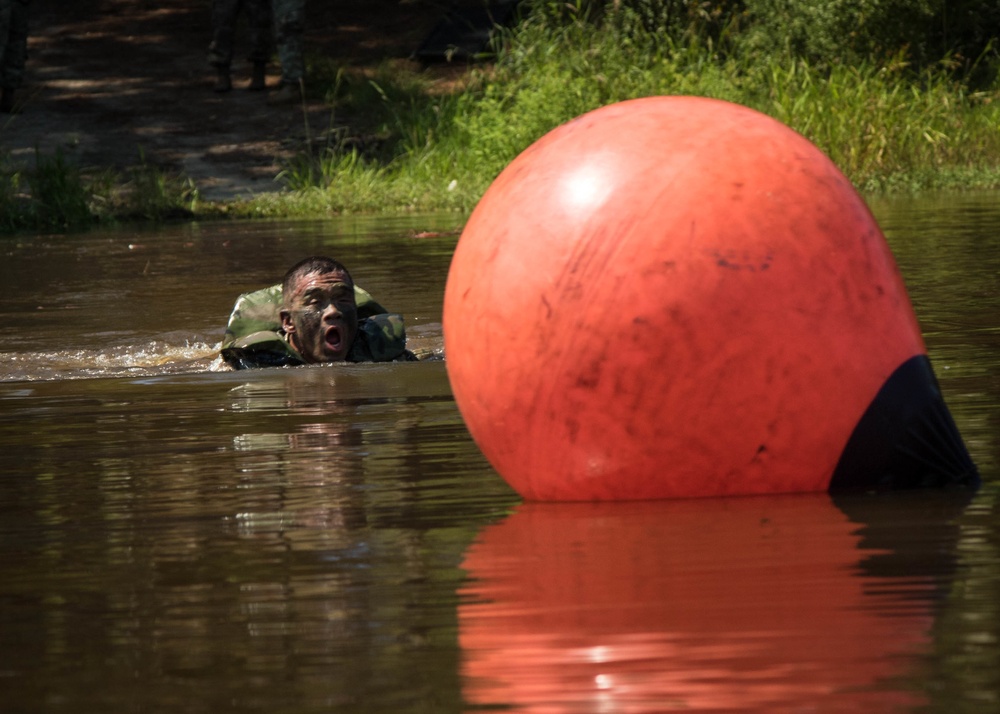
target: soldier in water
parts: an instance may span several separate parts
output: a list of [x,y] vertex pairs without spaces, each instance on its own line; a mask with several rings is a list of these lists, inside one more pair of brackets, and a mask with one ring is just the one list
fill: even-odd
[[410,361],[417,359],[406,347],[405,329],[402,316],[389,313],[364,290],[356,286],[347,269],[337,261],[320,255],[301,260],[287,272],[281,284],[240,296],[229,320],[221,351],[224,361],[236,369],[323,363],[340,361],[363,362]]

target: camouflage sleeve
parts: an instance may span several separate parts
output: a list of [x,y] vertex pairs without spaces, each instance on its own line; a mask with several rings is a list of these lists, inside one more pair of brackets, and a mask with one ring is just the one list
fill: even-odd
[[387,314],[389,312],[380,304],[365,290],[355,285],[354,289],[359,320],[365,319],[377,315]]
[[405,325],[402,316],[397,314],[378,314],[360,322],[358,334],[348,357],[349,362],[368,362],[413,361],[417,358],[406,349]]
[[274,285],[264,289],[239,295],[228,321],[222,343],[223,350],[235,345],[240,340],[261,332],[276,332],[280,327],[281,285]]
[[304,363],[300,355],[276,331],[264,330],[234,340],[223,346],[220,353],[224,361],[236,370],[244,369],[300,365]]

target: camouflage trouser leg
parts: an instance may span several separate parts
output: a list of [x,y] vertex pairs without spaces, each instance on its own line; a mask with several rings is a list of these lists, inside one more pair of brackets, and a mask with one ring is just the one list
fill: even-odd
[[0,87],[12,89],[18,88],[22,83],[27,56],[28,20],[28,0],[0,0]]
[[304,76],[303,38],[305,22],[304,13],[305,0],[272,0],[272,5],[275,27],[275,38],[282,71],[282,82],[297,84]]
[[271,17],[269,0],[213,0],[212,11],[213,38],[209,48],[209,64],[219,67],[228,67],[231,63],[234,52],[234,39],[238,16],[241,11],[245,13],[250,35],[250,51],[247,58],[254,63],[267,63],[270,51]]

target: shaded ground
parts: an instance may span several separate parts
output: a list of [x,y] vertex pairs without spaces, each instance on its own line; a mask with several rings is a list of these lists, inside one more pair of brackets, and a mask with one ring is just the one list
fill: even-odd
[[[307,122],[311,132],[331,127],[331,110],[315,99],[293,107],[271,107],[266,102],[266,93],[246,91],[249,67],[241,54],[247,44],[241,31],[233,70],[234,91],[219,95],[211,90],[214,75],[205,58],[211,32],[208,0],[91,0],[87,2],[32,0],[27,82],[18,96],[24,111],[16,115],[0,115],[0,150],[13,162],[31,162],[37,149],[48,156],[61,147],[65,156],[84,168],[104,167],[123,168],[143,161],[190,176],[206,200],[224,200],[279,189],[274,180],[280,164],[304,144]],[[330,57],[347,66],[375,66],[387,60],[405,61],[412,56],[452,4],[441,0],[315,0],[307,5],[306,51]],[[268,75],[269,86],[279,81],[279,67],[271,64]]]

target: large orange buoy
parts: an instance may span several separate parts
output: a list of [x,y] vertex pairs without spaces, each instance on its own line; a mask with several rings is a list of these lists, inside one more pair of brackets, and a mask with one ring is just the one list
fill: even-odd
[[692,97],[654,97],[613,104],[584,115],[547,134],[517,157],[491,185],[466,225],[453,257],[444,300],[445,353],[455,399],[474,439],[497,471],[525,498],[545,500],[642,499],[824,490],[976,481],[975,471],[936,385],[911,305],[887,243],[864,202],[834,164],[805,138],[765,115],[728,102]]

